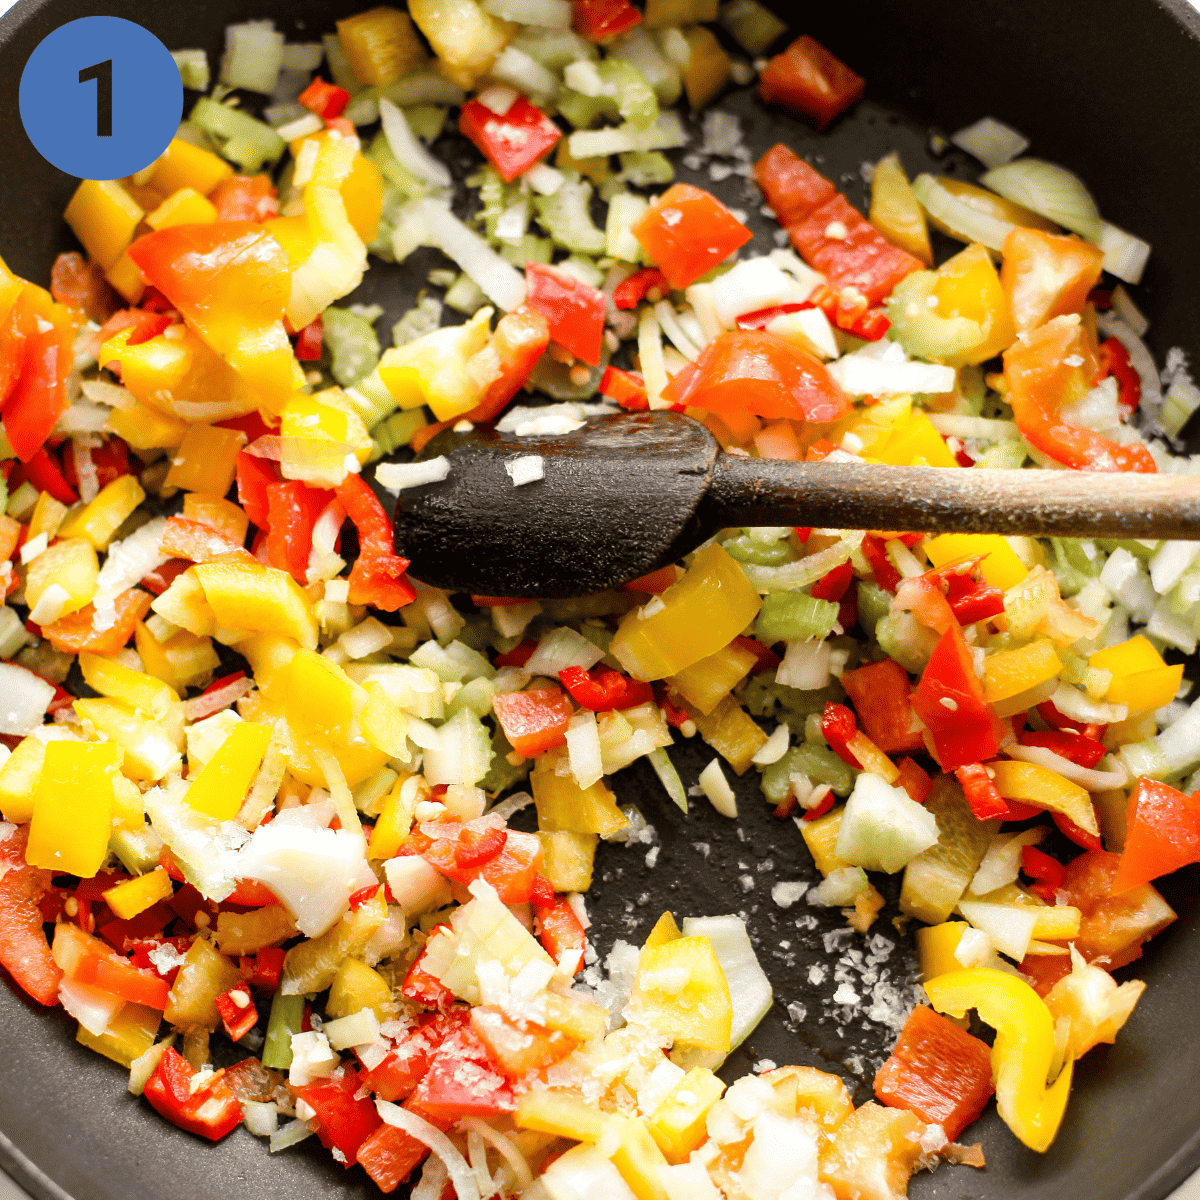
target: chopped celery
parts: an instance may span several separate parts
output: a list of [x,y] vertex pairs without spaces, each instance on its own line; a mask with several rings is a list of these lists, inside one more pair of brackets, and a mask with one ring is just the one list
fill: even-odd
[[938,362],[959,362],[985,341],[985,331],[979,322],[964,316],[942,316],[928,301],[936,299],[935,291],[941,279],[937,273],[927,270],[914,272],[897,285],[887,303],[887,314],[891,321],[888,337],[899,344],[910,357],[928,359]]
[[406,119],[413,134],[417,137],[429,142],[435,140],[443,131],[447,114],[446,108],[429,104],[411,106],[404,110]]
[[487,772],[478,784],[489,796],[494,797],[509,790],[528,775],[530,767],[530,760],[522,759],[514,765],[509,756],[519,758],[498,725],[492,736],[492,758]]
[[602,254],[606,247],[605,234],[593,223],[590,211],[590,204],[593,190],[591,184],[581,180],[575,181],[567,180],[554,195],[532,197],[542,227],[556,243],[571,251],[586,254]]
[[212,152],[217,152],[217,146],[215,142],[204,129],[189,120],[185,120],[180,125],[175,136],[181,140]]
[[762,775],[761,788],[768,800],[777,805],[783,801],[791,786],[791,774],[803,774],[814,784],[827,785],[839,796],[848,796],[854,787],[854,771],[829,748],[809,743],[804,743],[791,749],[779,760],[765,768]]
[[427,181],[419,178],[399,162],[392,151],[382,130],[372,140],[364,152],[365,156],[375,163],[384,177],[385,181],[391,183],[408,199],[416,199],[428,194],[430,187]]
[[674,181],[675,174],[672,162],[660,151],[628,151],[618,155],[621,166],[621,177],[624,181],[640,187],[646,187],[669,184]]
[[1064,597],[1075,595],[1092,580],[1098,577],[1108,557],[1097,548],[1093,542],[1076,539],[1052,538],[1051,543],[1055,555],[1054,572],[1059,584],[1060,594]]
[[845,694],[839,683],[834,682],[823,688],[811,690],[801,690],[778,683],[772,672],[763,672],[752,677],[740,686],[739,699],[754,717],[768,717],[776,715],[799,733],[804,733],[808,715],[821,713],[828,702],[844,702]]
[[230,87],[250,90],[269,96],[274,92],[283,63],[284,38],[270,20],[254,20],[243,23],[230,25],[225,28],[225,52],[221,59],[219,77],[221,83]]
[[934,815],[912,799],[902,788],[891,786],[877,775],[865,771],[858,775],[853,792],[844,810],[836,846],[836,855],[843,861],[869,870],[895,874],[924,851],[938,843],[939,827]]
[[184,49],[171,53],[180,71],[184,87],[201,92],[207,91],[210,83],[210,70],[206,52],[202,49]]
[[857,600],[860,626],[865,630],[873,634],[877,623],[890,612],[891,594],[876,584],[866,581],[859,581],[857,587]]
[[439,327],[441,322],[442,306],[440,301],[422,292],[418,296],[417,305],[406,313],[393,327],[393,346],[398,347],[414,341]]
[[279,990],[273,998],[266,1035],[261,1057],[264,1066],[271,1069],[287,1071],[292,1062],[291,1036],[300,1032],[304,1014],[305,998],[304,994],[286,995]]
[[431,785],[474,785],[486,778],[493,754],[488,730],[473,710],[463,707],[438,729],[438,744],[424,750],[423,773]]
[[613,258],[636,263],[643,257],[643,251],[632,232],[632,227],[647,211],[650,203],[644,198],[622,190],[609,197],[609,205],[605,229],[608,255]]
[[338,383],[344,387],[355,384],[373,371],[379,362],[380,350],[378,337],[370,323],[351,311],[329,306],[322,315],[324,341],[332,356],[331,372]]
[[484,717],[493,714],[494,688],[488,679],[480,677],[469,681],[458,691],[447,707],[447,716],[453,718],[461,709],[468,709],[477,717]]
[[486,302],[486,297],[474,280],[464,273],[460,275],[446,291],[444,301],[446,306],[467,316],[474,315]]
[[325,34],[322,39],[324,47],[326,62],[334,83],[354,95],[363,89],[363,85],[358,79],[350,65],[349,60],[342,46],[339,36],[335,34]]
[[894,659],[909,672],[916,674],[922,672],[939,639],[935,633],[919,623],[911,613],[902,613],[895,615],[889,613],[876,623],[875,636],[880,646],[888,656]]
[[486,164],[465,180],[468,186],[477,189],[481,206],[475,215],[475,220],[482,223],[489,240],[497,238],[497,223],[502,215],[519,197],[519,187],[515,184],[511,185],[505,184],[496,169]]
[[[527,384],[527,390],[545,393],[559,401],[588,399],[597,392],[610,356],[606,347],[602,352],[599,366],[588,368],[588,379],[582,383],[576,383],[572,378],[573,367],[556,361],[548,355],[543,355],[536,364]],[[585,365],[576,362],[575,366]]]
[[499,252],[501,257],[521,270],[530,262],[550,265],[553,255],[553,244],[549,238],[540,238],[533,234],[526,233],[519,242],[501,244]]
[[1025,465],[1028,455],[1024,443],[1017,440],[1000,442],[988,448],[976,458],[976,466],[986,468],[1017,469]]
[[416,432],[428,423],[422,407],[403,412],[397,412],[378,423],[371,431],[373,445],[369,461],[373,462],[407,444]]
[[677,771],[664,748],[658,747],[646,756],[671,800],[686,814],[688,810],[687,794]]
[[615,97],[602,94],[595,96],[587,96],[568,87],[563,87],[558,94],[556,101],[559,113],[576,129],[589,129],[603,116],[615,117],[619,114]]
[[773,542],[767,542],[753,538],[749,532],[743,533],[725,542],[724,547],[727,553],[737,561],[762,566],[779,566],[796,561],[798,556],[788,540],[783,539]]
[[679,70],[664,56],[652,35],[638,27],[615,39],[608,47],[608,56],[627,62],[636,67],[657,95],[660,105],[671,106],[678,100],[682,90],[682,81]]
[[234,162],[250,175],[259,172],[266,163],[274,163],[282,156],[286,144],[275,130],[238,109],[201,96],[192,110],[189,120],[213,138],[223,156]]
[[372,429],[396,409],[396,403],[377,372],[373,371],[346,392],[347,397],[368,430]]
[[765,595],[756,624],[756,637],[766,645],[772,645],[777,642],[825,638],[832,632],[840,608],[837,602],[817,598],[799,592],[778,592]]
[[379,89],[374,87],[368,87],[352,98],[343,113],[343,117],[353,123],[356,127],[373,124],[380,119],[379,100]]
[[597,47],[572,31],[533,27],[525,27],[511,42],[512,47],[527,55],[552,72],[560,72],[571,63],[582,60],[595,60],[600,56]]
[[607,58],[596,67],[606,92],[612,91],[615,96],[617,110],[622,118],[640,129],[649,129],[659,117],[659,107],[655,93],[640,70],[633,63],[617,58]]

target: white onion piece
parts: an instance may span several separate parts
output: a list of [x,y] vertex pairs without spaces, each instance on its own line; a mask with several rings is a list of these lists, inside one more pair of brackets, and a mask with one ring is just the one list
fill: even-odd
[[60,981],[58,997],[63,1008],[94,1036],[102,1036],[113,1018],[123,1006],[124,1001],[104,989],[64,978]]
[[443,252],[471,277],[489,299],[506,312],[514,310],[524,302],[527,290],[524,276],[489,246],[485,240],[459,220],[444,205],[427,198],[416,203],[416,209],[424,225],[431,244]]
[[83,380],[80,385],[82,394],[90,401],[112,407],[122,411],[130,411],[139,404],[135,396],[124,387],[100,380]]
[[989,846],[969,885],[969,891],[977,896],[983,896],[1002,886],[1015,882],[1019,874],[1021,863],[1021,851],[1024,846],[1039,844],[1049,832],[1045,826],[1039,826],[1005,837],[995,838]]
[[985,117],[951,135],[950,141],[974,157],[989,169],[1009,163],[1027,150],[1030,144],[1026,137],[1011,127],[989,116]]
[[596,665],[604,656],[604,651],[575,630],[566,626],[553,628],[543,635],[533,653],[525,664],[523,669],[530,675],[545,675],[556,679],[561,670],[571,667],[578,667],[586,670]]
[[997,442],[1015,439],[1020,435],[1015,422],[1003,420],[952,414],[943,414],[930,412],[928,416],[935,429],[943,435],[988,442]]
[[449,1177],[444,1162],[435,1155],[427,1158],[422,1169],[420,1178],[411,1193],[410,1200],[440,1200],[445,1191],[447,1182]]
[[1142,386],[1142,405],[1149,403],[1151,413],[1157,416],[1157,405],[1161,404],[1160,378],[1152,356],[1145,344],[1128,325],[1113,313],[1097,313],[1097,326],[1104,335],[1116,337],[1129,352],[1131,364],[1138,373]]
[[858,351],[845,356],[828,366],[829,374],[845,391],[853,395],[870,395],[877,396],[913,393],[944,394],[954,390],[956,376],[954,368],[920,362],[888,361]]
[[1100,235],[1092,240],[1104,252],[1103,269],[1125,282],[1137,285],[1140,281],[1151,251],[1151,244],[1108,223],[1102,221]]
[[581,712],[570,719],[566,735],[569,763],[577,784],[585,791],[603,776],[602,753],[595,713]]
[[551,29],[565,30],[571,28],[573,9],[568,0],[483,0],[482,6],[487,12],[504,20]]
[[93,599],[94,610],[93,628],[99,632],[110,628],[116,623],[115,599],[168,559],[169,555],[162,553],[161,545],[167,519],[161,517],[149,522],[121,541],[111,544],[105,561],[97,576],[97,589]]
[[733,819],[737,818],[737,807],[736,796],[724,775],[718,759],[714,758],[700,774],[698,778],[698,785],[717,811],[722,815]]
[[663,299],[653,306],[661,328],[676,349],[690,362],[699,357],[700,350],[688,336],[680,322],[678,315],[669,300]]
[[917,199],[930,215],[954,231],[954,235],[967,242],[978,242],[999,253],[1006,238],[1016,225],[980,212],[947,190],[933,177],[923,173],[913,180],[912,187]]
[[1131,328],[1138,337],[1144,337],[1149,327],[1150,321],[1136,306],[1126,289],[1119,284],[1112,292],[1112,311]]
[[1081,180],[1066,168],[1040,159],[1026,158],[994,168],[981,177],[981,184],[1014,203],[1021,205],[1091,241],[1097,241],[1101,235],[1103,223],[1094,200]]
[[185,714],[189,722],[200,721],[228,707],[235,701],[254,689],[254,680],[244,676],[211,693],[205,693],[185,702]]
[[404,489],[439,482],[447,478],[450,472],[450,463],[444,454],[435,458],[419,462],[403,463],[382,463],[376,469],[376,481],[393,495]]
[[380,97],[379,104],[383,131],[388,145],[399,163],[418,177],[443,188],[451,187],[452,176],[448,167],[432,155],[412,133],[402,109],[385,97]]
[[458,1127],[477,1134],[482,1140],[490,1145],[501,1155],[512,1170],[518,1188],[522,1190],[532,1184],[532,1172],[526,1159],[511,1139],[477,1117],[468,1116],[460,1119]]
[[1005,753],[1011,758],[1024,761],[1047,768],[1092,792],[1125,787],[1129,781],[1128,773],[1123,767],[1119,770],[1099,771],[1082,767],[1046,747],[1018,745],[1006,747]]
[[42,724],[47,708],[54,695],[55,687],[34,673],[14,664],[0,661],[0,713],[0,733],[23,736],[31,733]]
[[458,1195],[459,1200],[481,1200],[474,1174],[466,1160],[445,1134],[420,1116],[393,1103],[376,1099],[377,1111],[384,1122],[402,1130],[429,1147],[430,1151],[443,1163]]

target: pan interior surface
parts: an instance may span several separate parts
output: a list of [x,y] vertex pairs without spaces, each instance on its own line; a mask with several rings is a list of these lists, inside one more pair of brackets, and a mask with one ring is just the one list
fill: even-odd
[[[963,155],[932,156],[930,132],[948,133],[986,114],[1005,120],[1031,137],[1033,154],[1067,165],[1088,183],[1106,219],[1151,241],[1155,251],[1137,302],[1153,320],[1148,341],[1160,363],[1170,346],[1200,353],[1200,240],[1190,236],[1190,199],[1200,192],[1200,111],[1193,94],[1200,67],[1200,18],[1181,0],[868,0],[809,12],[795,32],[809,32],[868,78],[868,98],[824,136],[760,107],[743,92],[718,102],[739,116],[756,153],[783,139],[863,204],[862,166],[897,148],[909,171],[973,173]],[[679,914],[744,911],[776,991],[776,1008],[730,1062],[731,1078],[762,1059],[809,1064],[842,1074],[860,1102],[868,1098],[874,1065],[895,1040],[888,1022],[830,1007],[830,991],[808,983],[811,968],[852,970],[866,989],[884,985],[898,996],[913,965],[908,944],[881,921],[883,943],[847,942],[838,910],[778,909],[768,898],[773,881],[815,877],[807,852],[793,824],[773,821],[752,775],[737,784],[743,837],[700,801],[686,820],[665,799],[647,763],[638,762],[615,782],[622,803],[636,802],[657,830],[662,852],[653,870],[638,847],[602,846],[590,908],[602,956],[616,937],[639,942],[665,907]],[[1190,1036],[1200,978],[1200,868],[1188,868],[1161,886],[1180,918],[1122,978],[1144,978],[1149,990],[1115,1046],[1097,1048],[1081,1062],[1063,1131],[1047,1155],[1026,1151],[991,1112],[967,1135],[985,1145],[987,1171],[945,1167],[911,1182],[913,1198],[1058,1200],[1063,1194],[1101,1200],[1159,1200],[1200,1164],[1200,1040]],[[38,1199],[127,1200],[182,1194],[193,1200],[239,1197],[378,1196],[360,1170],[344,1171],[312,1142],[273,1157],[244,1130],[215,1147],[170,1127],[125,1093],[123,1074],[74,1042],[72,1022],[61,1012],[47,1014],[0,989],[6,1085],[0,1089],[0,1164]],[[24,61],[52,28],[95,11],[81,0],[23,0],[0,21],[0,137],[6,168],[0,175],[0,255],[16,273],[44,283],[56,253],[76,247],[60,216],[76,183],[41,159],[18,126],[17,88]],[[202,45],[216,63],[226,23],[271,16],[292,40],[312,40],[367,2],[208,0],[201,6],[112,1],[104,11],[142,23],[171,48]],[[401,268],[374,263],[357,298],[385,306],[384,328],[408,309],[436,256],[422,251]],[[707,760],[699,747],[687,742],[676,752],[680,773],[690,780]],[[678,178],[713,187],[706,173],[682,171]],[[793,4],[780,2],[780,15],[797,22]],[[798,929],[797,918],[811,914],[817,926]]]

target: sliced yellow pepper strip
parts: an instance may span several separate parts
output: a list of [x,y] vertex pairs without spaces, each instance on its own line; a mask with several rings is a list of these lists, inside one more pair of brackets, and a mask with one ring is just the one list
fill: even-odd
[[1060,813],[1088,832],[1098,836],[1099,829],[1090,795],[1085,788],[1046,768],[1032,763],[999,759],[986,765],[1002,798],[1027,802]]
[[259,769],[270,739],[271,731],[264,725],[244,721],[239,723],[191,782],[183,800],[191,807],[217,820],[231,820],[236,816]]
[[86,878],[94,878],[107,856],[109,839],[112,831],[113,777],[122,764],[122,750],[113,742],[96,743],[56,741],[47,744],[44,763],[34,796],[26,859],[29,864]]
[[1052,1087],[1045,1084],[1055,1055],[1054,1021],[1048,1008],[1030,985],[1013,975],[985,967],[949,972],[923,985],[935,1010],[960,1018],[970,1009],[975,1009],[981,1019],[997,1031],[991,1055],[999,1115],[1023,1144],[1038,1152],[1045,1152],[1055,1138],[1064,1113],[1072,1080],[1073,1062],[1067,1060]]
[[106,890],[102,897],[119,919],[128,920],[149,908],[158,901],[168,899],[173,893],[173,883],[168,873],[161,867],[147,874],[129,879]]

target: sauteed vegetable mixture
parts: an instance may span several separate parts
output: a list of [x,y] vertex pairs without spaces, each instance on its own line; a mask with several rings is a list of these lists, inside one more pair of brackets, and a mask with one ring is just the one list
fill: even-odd
[[[215,86],[203,50],[179,50],[180,73],[199,96],[166,153],[135,177],[80,183],[64,215],[83,249],[57,259],[48,290],[0,271],[0,406],[6,509],[0,517],[0,963],[33,1000],[69,1012],[82,1043],[129,1069],[129,1089],[182,1129],[215,1142],[243,1123],[278,1151],[315,1134],[347,1170],[358,1164],[385,1193],[410,1180],[417,1196],[781,1200],[903,1196],[911,1171],[946,1159],[983,1166],[982,1148],[956,1142],[992,1098],[1016,1138],[1044,1152],[1058,1131],[1078,1057],[1118,1036],[1146,985],[1113,979],[1175,916],[1153,881],[1200,857],[1200,719],[1182,672],[1200,631],[1200,545],[784,528],[728,529],[689,558],[609,593],[572,601],[445,595],[395,552],[379,496],[445,478],[448,460],[378,462],[441,431],[497,420],[517,434],[564,432],[602,411],[674,408],[706,424],[735,455],[938,466],[1194,472],[1173,441],[1200,399],[1177,352],[1160,375],[1141,339],[1148,325],[1125,286],[1139,281],[1150,247],[1104,221],[1080,179],[1029,156],[1022,135],[987,117],[954,137],[988,169],[979,184],[906,172],[894,153],[872,167],[869,215],[785,144],[752,162],[735,118],[712,104],[731,82],[823,129],[861,97],[864,79],[806,35],[778,49],[785,27],[753,0],[529,0],[413,0],[352,15],[316,44],[291,44],[267,21],[231,26]],[[800,828],[822,882],[787,886],[775,901],[837,908],[865,936],[885,903],[872,878],[902,872],[899,925],[913,918],[925,990],[861,1108],[835,1075],[776,1064],[727,1085],[714,1073],[771,1007],[771,988],[738,916],[664,913],[641,948],[619,941],[602,964],[589,943],[587,900],[599,840],[638,840],[646,821],[610,777],[643,756],[680,809],[704,800],[736,819],[730,776],[758,772],[765,803]],[[377,309],[347,302],[373,256],[401,262],[425,246],[445,256],[381,353]],[[674,176],[672,148],[767,206],[779,224],[773,244],[754,243],[743,213]],[[464,187],[444,161],[448,118],[480,152]],[[668,749],[695,737],[714,755],[690,787]],[[513,486],[539,486],[537,443],[512,463]],[[936,266],[930,227],[964,245]],[[511,404],[523,389],[558,403]]]

